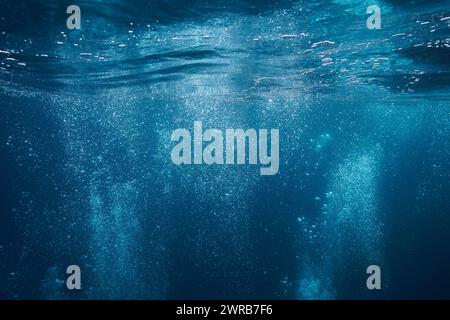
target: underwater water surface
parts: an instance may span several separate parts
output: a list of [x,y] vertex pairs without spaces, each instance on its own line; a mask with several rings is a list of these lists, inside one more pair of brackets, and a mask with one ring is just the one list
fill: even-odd
[[[0,299],[13,299],[367,299],[450,298],[450,2],[416,0],[206,1],[185,0],[123,1],[75,1],[81,9],[81,30],[67,30],[67,1],[33,0],[0,1]],[[262,176],[257,165],[204,165],[176,166],[171,160],[171,132],[178,128],[193,128],[194,121],[202,121],[204,128],[278,128],[280,133],[279,171],[276,175]],[[66,267],[75,263],[82,269],[82,290],[66,290]],[[382,271],[382,290],[367,290],[367,266],[378,265]],[[381,8],[381,30],[368,30],[366,8],[375,4]]]

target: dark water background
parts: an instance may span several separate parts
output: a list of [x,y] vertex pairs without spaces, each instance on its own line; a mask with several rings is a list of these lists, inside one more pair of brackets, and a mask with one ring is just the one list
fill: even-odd
[[[1,196],[0,233],[0,299],[155,298],[276,298],[301,299],[318,298],[450,298],[450,117],[450,1],[324,1],[78,1],[82,18],[81,30],[67,30],[65,10],[71,1],[0,1],[0,180]],[[275,176],[259,176],[259,166],[176,166],[170,161],[171,131],[181,127],[192,129],[194,120],[202,120],[204,128],[280,128],[280,172]],[[82,268],[82,291],[67,291],[65,268],[74,263]],[[366,290],[366,267],[372,264],[382,267],[382,291]],[[366,7],[378,3],[382,12],[382,30],[366,29]]]

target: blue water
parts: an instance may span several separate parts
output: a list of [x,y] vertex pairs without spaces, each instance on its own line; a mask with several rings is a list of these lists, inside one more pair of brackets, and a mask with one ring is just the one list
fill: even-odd
[[[267,298],[278,299],[409,298],[450,298],[450,166],[450,2],[417,0],[211,1],[77,1],[82,15],[81,30],[66,29],[68,1],[18,0],[0,2],[0,200],[0,299],[119,299]],[[170,159],[172,130],[191,127],[198,119],[207,128],[280,128],[280,170],[275,176],[260,176],[258,166],[175,166]],[[66,266],[78,264],[82,271],[82,290],[66,290]],[[382,271],[382,291],[366,289],[367,265],[379,265]],[[368,31],[366,8],[373,3],[381,7],[382,29]]]

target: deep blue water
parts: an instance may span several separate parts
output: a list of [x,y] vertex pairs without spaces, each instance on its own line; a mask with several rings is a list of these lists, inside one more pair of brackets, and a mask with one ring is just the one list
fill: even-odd
[[[76,1],[81,9],[81,30],[66,29],[66,8],[72,2],[43,0],[0,2],[0,208],[0,299],[135,298],[139,299],[250,298],[298,299],[389,298],[450,298],[450,2],[417,0],[214,1]],[[275,176],[260,176],[259,166],[175,166],[170,159],[172,130],[190,128],[197,119],[207,128],[280,128],[280,170]],[[66,290],[66,266],[78,264],[82,271],[82,291]],[[366,287],[366,268],[373,263],[382,269],[382,290],[369,291]],[[366,8],[373,3],[381,6],[382,29],[368,31]]]

